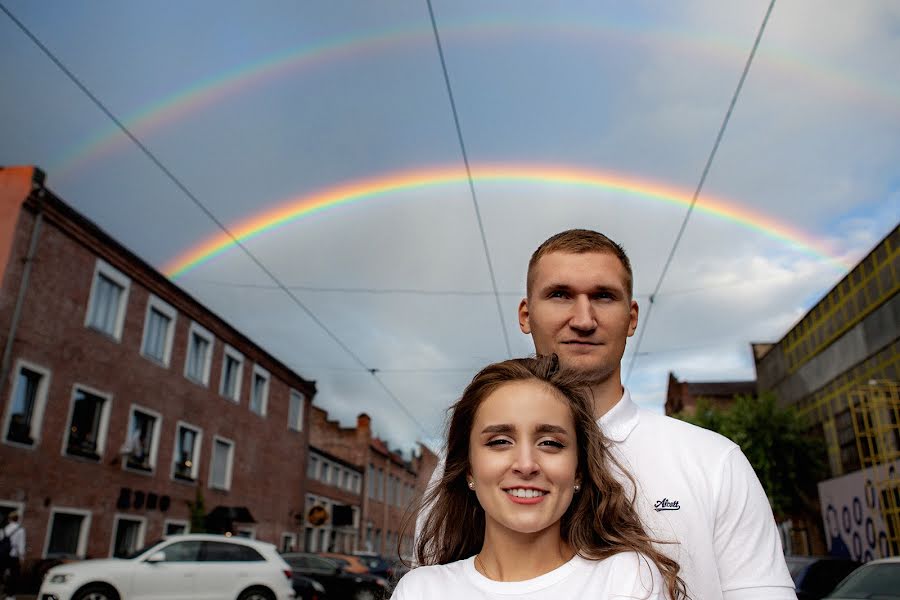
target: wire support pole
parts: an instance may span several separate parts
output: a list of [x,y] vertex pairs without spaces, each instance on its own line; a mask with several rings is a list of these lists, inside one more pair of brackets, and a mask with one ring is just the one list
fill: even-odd
[[687,210],[654,289],[650,297],[650,302],[648,308],[625,378],[625,384],[629,380],[639,353],[640,347],[645,333],[649,325],[655,299],[659,292],[684,234],[687,225],[704,185],[745,82],[775,4],[776,0],[771,0],[758,31],[735,90],[714,142]]
[[120,131],[132,141],[135,145],[192,203],[224,233],[228,236],[237,247],[283,292],[333,341],[363,370],[369,372],[388,396],[400,409],[425,435],[429,435],[428,430],[409,411],[406,407],[377,375],[377,370],[370,367],[317,316],[253,253],[243,243],[170,169],[166,167],[156,155],[132,133],[126,125],[45,45],[18,19],[10,12],[4,4],[0,3],[0,8],[35,45],[96,105],[99,110],[117,126]]
[[461,128],[457,109],[444,54],[431,0],[426,0],[433,32],[440,61],[443,76],[449,100],[458,141],[467,176],[467,180],[482,243],[496,304],[502,333],[508,356],[512,359],[512,351],[508,333],[505,323],[504,314],[491,257],[487,241],[480,209],[474,184],[467,152]]

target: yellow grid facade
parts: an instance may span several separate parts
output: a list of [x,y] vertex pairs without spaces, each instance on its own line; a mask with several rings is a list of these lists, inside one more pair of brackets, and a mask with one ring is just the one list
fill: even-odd
[[900,257],[900,228],[895,228],[891,234],[812,309],[781,341],[788,373],[793,374],[804,364],[822,351],[900,290],[900,279],[897,272],[897,264]]
[[900,385],[890,381],[874,381],[850,393],[850,408],[859,457],[863,468],[871,470],[873,483],[879,499],[879,508],[885,527],[887,548],[879,548],[879,554],[893,556],[900,552],[900,476],[890,466],[900,460]]

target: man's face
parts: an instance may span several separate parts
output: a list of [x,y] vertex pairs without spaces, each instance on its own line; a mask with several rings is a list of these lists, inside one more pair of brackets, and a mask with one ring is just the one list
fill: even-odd
[[600,381],[619,374],[626,341],[636,330],[638,319],[638,304],[629,298],[626,283],[627,274],[620,260],[613,253],[597,252],[580,253],[554,252],[543,256],[534,267],[531,295],[521,302],[519,308],[520,330],[532,336],[536,352],[540,355],[557,354],[564,366],[592,374]]

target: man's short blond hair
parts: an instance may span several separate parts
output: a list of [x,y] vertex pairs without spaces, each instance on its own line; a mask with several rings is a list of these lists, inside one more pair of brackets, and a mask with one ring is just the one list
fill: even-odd
[[542,257],[551,253],[558,252],[578,254],[595,252],[612,254],[618,258],[626,271],[626,284],[629,300],[633,297],[633,275],[630,261],[623,247],[606,236],[598,232],[584,229],[570,229],[554,235],[542,243],[532,255],[528,265],[527,280],[527,296],[531,296],[534,279],[535,268]]

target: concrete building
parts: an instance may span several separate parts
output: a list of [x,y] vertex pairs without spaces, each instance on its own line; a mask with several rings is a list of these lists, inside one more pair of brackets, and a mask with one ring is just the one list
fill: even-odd
[[44,188],[40,172],[29,168],[0,169],[0,342],[4,349],[0,389],[0,511],[21,510],[28,540],[27,561],[51,557],[104,557],[124,554],[162,535],[189,530],[192,517],[190,505],[203,496],[208,527],[269,541],[285,548],[297,542],[305,514],[309,407],[316,385],[290,370]]
[[[873,510],[882,516],[884,543],[878,541],[874,521],[854,557],[865,559],[867,549],[872,556],[900,553],[900,481],[889,467],[900,458],[900,399],[896,390],[900,376],[900,240],[900,228],[895,227],[876,247],[831,290],[777,343],[753,345],[759,390],[773,392],[781,405],[795,407],[807,421],[812,432],[824,439],[830,473],[834,479],[869,468],[871,490],[857,490],[851,497],[870,498]],[[843,534],[840,528],[826,532],[829,549]],[[862,514],[862,510],[850,507],[847,514]],[[854,550],[852,538],[845,546]],[[848,517],[847,534],[853,520]]]
[[723,409],[733,404],[737,397],[742,395],[755,396],[757,391],[757,381],[707,382],[699,382],[679,381],[671,371],[668,380],[665,408],[665,414],[670,416],[677,413],[692,415],[696,413],[697,400],[702,398],[709,402],[711,407]]

